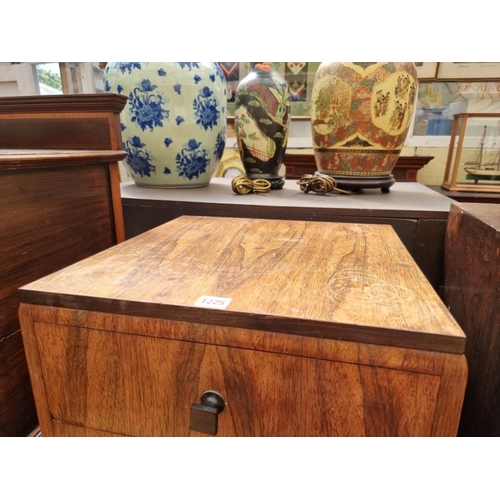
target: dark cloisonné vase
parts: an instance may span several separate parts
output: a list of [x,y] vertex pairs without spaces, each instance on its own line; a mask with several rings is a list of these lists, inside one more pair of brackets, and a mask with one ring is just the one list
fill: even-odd
[[186,188],[207,186],[220,161],[225,148],[227,118],[227,91],[225,78],[217,62],[109,62],[104,73],[104,90],[128,96],[128,101],[121,115],[123,147],[128,154],[123,163],[138,186],[162,188]]
[[247,177],[251,179],[265,179],[271,182],[271,189],[281,189],[284,184],[284,176],[280,174],[286,149],[291,119],[289,84],[272,68],[271,63],[250,63],[250,72],[238,85],[235,98],[235,127],[238,147],[240,155]]

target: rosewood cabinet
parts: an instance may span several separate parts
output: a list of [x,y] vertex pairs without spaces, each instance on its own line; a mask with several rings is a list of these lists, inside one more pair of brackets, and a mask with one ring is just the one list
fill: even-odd
[[[456,435],[467,376],[464,335],[389,225],[380,225],[184,216],[21,288],[20,316],[23,336],[43,436],[451,436]],[[221,403],[218,409],[205,394]]]
[[18,288],[32,281],[114,245],[124,240],[124,228],[121,202],[118,163],[126,154],[122,151],[119,113],[127,100],[123,96],[103,95],[8,97],[0,97],[0,233],[2,240],[2,257],[0,261],[0,436],[26,436],[37,427],[38,423],[25,357],[18,318]]

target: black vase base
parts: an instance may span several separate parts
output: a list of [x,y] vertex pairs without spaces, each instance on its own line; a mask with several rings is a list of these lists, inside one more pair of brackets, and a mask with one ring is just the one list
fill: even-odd
[[285,183],[285,178],[280,176],[281,177],[266,177],[261,175],[257,175],[253,176],[248,174],[245,175],[251,180],[264,180],[268,181],[271,185],[271,190],[276,190],[281,189],[284,187]]
[[382,193],[388,193],[391,187],[395,182],[394,176],[391,173],[386,176],[368,177],[345,176],[321,173],[316,171],[315,175],[332,177],[336,182],[338,188],[355,193],[360,192],[364,189],[381,189]]

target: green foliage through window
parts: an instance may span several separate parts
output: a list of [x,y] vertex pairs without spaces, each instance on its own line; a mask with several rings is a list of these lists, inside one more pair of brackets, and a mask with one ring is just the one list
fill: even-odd
[[39,81],[51,87],[63,91],[62,84],[60,75],[46,69],[39,68],[37,69]]

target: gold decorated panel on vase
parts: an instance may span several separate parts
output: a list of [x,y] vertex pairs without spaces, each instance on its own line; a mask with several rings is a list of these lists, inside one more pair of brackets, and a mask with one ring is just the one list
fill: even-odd
[[336,76],[326,75],[319,80],[313,91],[313,99],[312,103],[314,116],[312,123],[313,130],[323,137],[330,134],[337,128],[343,126],[347,121],[351,106],[351,91],[349,85]]
[[409,126],[416,94],[416,83],[412,76],[406,72],[399,72],[389,76],[387,80],[376,86],[371,96],[371,111],[373,124],[387,133],[392,136],[400,136],[407,130]]

